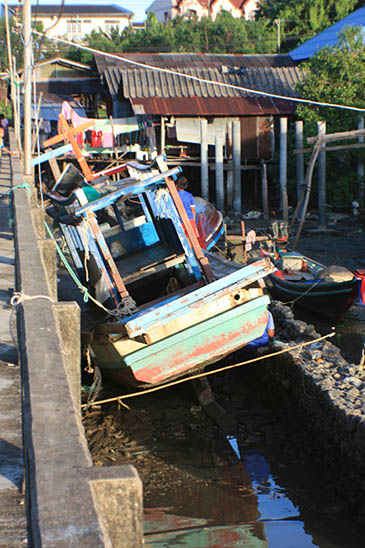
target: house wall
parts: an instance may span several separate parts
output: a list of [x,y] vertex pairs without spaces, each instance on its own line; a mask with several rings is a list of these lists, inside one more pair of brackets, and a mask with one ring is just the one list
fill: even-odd
[[244,14],[245,20],[252,20],[255,18],[255,14],[259,6],[258,5],[258,1],[256,0],[248,0],[245,2],[244,9]]
[[[153,12],[159,21],[164,22],[178,16],[194,14],[200,19],[204,16],[208,16],[208,8],[202,6],[198,0],[185,0],[180,3],[178,9],[175,8],[176,0],[156,0],[147,8],[146,13]],[[246,20],[253,19],[258,4],[257,0],[247,0],[243,10],[235,7],[230,0],[217,0],[215,1],[211,1],[211,16],[214,21],[218,14],[218,13],[223,10],[230,12],[234,18],[238,18],[244,16]]]
[[240,9],[235,8],[229,0],[217,0],[211,4],[211,16],[213,20],[215,20],[220,11],[224,10],[230,13],[234,17],[239,19],[242,15],[242,10]]
[[174,8],[175,2],[174,0],[155,0],[146,10],[146,14],[154,13],[159,21],[164,22],[170,19],[172,19],[176,16],[177,10]]
[[[214,145],[216,136],[224,134],[230,135],[232,121],[239,119],[241,124],[241,155],[243,160],[254,161],[261,159],[267,160],[271,158],[273,153],[272,148],[272,140],[271,136],[273,129],[273,119],[269,116],[250,116],[252,117],[229,118],[219,117],[209,120],[207,127],[207,141],[209,145]],[[200,144],[200,118],[186,118],[178,117],[176,120],[176,138],[181,144],[186,143],[191,143]]]
[[60,64],[53,63],[34,68],[33,72],[35,80],[39,82],[57,79],[64,80],[77,79],[79,80],[90,77],[90,73],[87,71],[79,71],[72,68],[59,65]]
[[53,27],[56,21],[56,16],[50,17],[45,17],[39,14],[37,16],[37,20],[43,24],[44,29],[49,29],[46,35],[53,37],[62,37],[68,40],[81,41],[86,35],[91,33],[93,30],[97,31],[101,29],[106,32],[110,32],[111,27],[117,27],[119,31],[122,31],[129,23],[127,16],[118,16],[114,13],[109,16],[106,13],[101,16],[91,15],[73,16],[61,17],[57,24]]

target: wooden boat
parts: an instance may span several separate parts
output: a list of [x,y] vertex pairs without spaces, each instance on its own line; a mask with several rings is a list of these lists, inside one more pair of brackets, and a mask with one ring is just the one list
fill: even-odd
[[297,252],[292,252],[282,249],[276,252],[276,259],[273,259],[277,270],[270,275],[268,287],[272,297],[287,303],[294,303],[317,314],[331,318],[339,317],[349,309],[359,295],[360,303],[364,301],[365,291],[365,270],[357,270],[354,274],[345,268],[336,266],[327,267]]
[[219,239],[224,233],[224,222],[222,213],[214,207],[211,203],[200,197],[194,197],[197,221],[196,223],[200,235],[205,242],[207,250],[211,250],[215,245]]
[[263,279],[275,269],[268,257],[244,268],[202,251],[173,182],[181,170],[177,167],[169,170],[160,156],[153,165],[142,165],[134,162],[125,163],[124,173],[130,176],[114,182],[104,178],[76,186],[70,196],[61,196],[54,192],[47,194],[53,203],[52,216],[57,217],[77,272],[99,303],[109,310],[109,316],[96,326],[91,344],[96,363],[101,369],[119,382],[135,385],[158,384],[205,367],[262,335],[266,326],[269,297],[263,293]]

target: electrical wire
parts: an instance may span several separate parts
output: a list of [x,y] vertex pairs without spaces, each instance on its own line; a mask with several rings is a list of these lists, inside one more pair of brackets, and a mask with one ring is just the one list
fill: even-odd
[[[333,103],[315,101],[307,99],[303,99],[295,97],[290,97],[252,89],[241,86],[205,79],[195,76],[186,74],[169,69],[154,66],[129,59],[119,55],[113,54],[108,52],[104,52],[63,39],[56,37],[47,37],[51,40],[57,41],[82,50],[98,55],[100,55],[150,70],[161,72],[211,85],[234,89],[257,95],[294,102],[326,107],[336,108],[358,112],[365,112],[365,108],[356,107],[347,105],[341,105]],[[36,31],[32,31],[39,35],[40,33]]]

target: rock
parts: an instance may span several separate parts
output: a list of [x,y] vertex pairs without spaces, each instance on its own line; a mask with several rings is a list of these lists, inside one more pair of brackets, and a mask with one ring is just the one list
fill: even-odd
[[353,385],[357,388],[359,388],[363,383],[360,379],[356,378],[352,378],[354,379],[351,381]]
[[356,388],[354,387],[347,391],[346,396],[352,400],[353,400],[359,396],[360,395],[360,391]]

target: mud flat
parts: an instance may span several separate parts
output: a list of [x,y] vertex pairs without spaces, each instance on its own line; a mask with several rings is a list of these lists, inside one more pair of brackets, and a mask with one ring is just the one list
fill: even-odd
[[[365,455],[365,398],[362,394],[365,381],[365,374],[358,365],[347,363],[338,348],[327,339],[260,361],[209,377],[216,399],[235,420],[235,434],[242,452],[259,447],[282,456],[285,452],[300,466],[313,466],[312,478],[318,485],[319,494],[307,496],[313,506],[313,497],[325,497],[325,507],[336,507],[338,516],[362,516],[365,512],[365,480],[363,466]],[[226,508],[225,515],[230,523],[253,519],[250,513],[254,511],[245,505],[254,497],[247,475],[243,470],[226,475],[232,464],[232,455],[219,429],[203,411],[188,382],[184,385],[126,401],[128,408],[114,404],[87,409],[83,420],[94,463],[98,466],[117,464],[134,464],[143,482],[144,507],[167,507],[173,504],[198,515],[222,520],[222,513],[210,501],[220,499]],[[296,319],[288,307],[273,300],[271,307],[275,320],[277,341],[269,352],[276,352],[320,337],[313,326]],[[230,356],[229,363],[244,362],[244,351]],[[109,386],[104,390],[110,395],[122,394],[124,390]],[[237,515],[237,508],[242,508],[243,515]],[[198,508],[193,508],[193,500]]]

